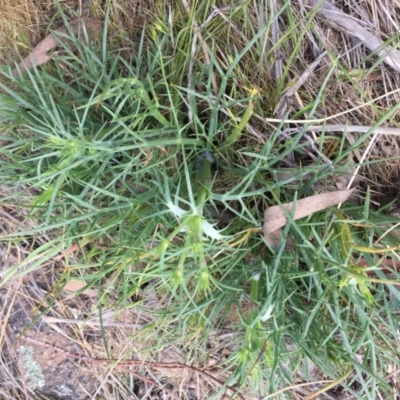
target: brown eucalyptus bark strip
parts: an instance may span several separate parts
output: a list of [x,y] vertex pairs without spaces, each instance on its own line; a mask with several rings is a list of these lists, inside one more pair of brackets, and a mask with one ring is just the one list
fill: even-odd
[[[35,66],[37,67],[45,63],[51,59],[51,55],[46,54],[57,47],[59,43],[59,39],[52,33],[42,40],[22,62],[17,67],[13,69],[13,76],[16,76],[19,72],[23,73]],[[77,19],[70,22],[70,30],[76,36],[80,35],[82,41],[84,38],[84,32],[83,28],[85,28],[90,39],[100,35],[102,31],[103,23],[100,21],[87,17],[83,17],[78,19]],[[62,26],[54,31],[61,33],[68,34],[69,30],[66,26]]]

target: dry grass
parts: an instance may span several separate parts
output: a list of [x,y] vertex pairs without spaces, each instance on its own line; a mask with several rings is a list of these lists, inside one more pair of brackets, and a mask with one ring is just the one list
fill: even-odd
[[[76,343],[68,351],[102,359],[132,358],[149,362],[183,362],[200,369],[208,367],[215,380],[191,369],[148,368],[143,362],[143,369],[131,368],[130,375],[116,368],[110,369],[88,362],[75,366],[66,354],[53,364],[71,363],[70,369],[85,370],[90,384],[83,385],[90,395],[78,388],[79,380],[72,380],[76,387],[75,398],[99,398],[100,394],[107,399],[128,398],[130,389],[139,398],[152,398],[160,393],[171,398],[205,399],[217,392],[231,372],[224,369],[224,360],[228,358],[240,332],[233,332],[229,327],[237,312],[228,315],[226,325],[211,334],[207,340],[208,354],[202,354],[201,360],[208,360],[205,366],[192,349],[200,338],[195,330],[187,347],[168,344],[138,328],[152,327],[153,315],[145,310],[161,311],[168,300],[159,292],[156,284],[146,286],[127,306],[123,313],[114,316],[118,298],[113,298],[113,276],[104,286],[108,292],[91,297],[84,294],[74,297],[55,284],[69,273],[69,265],[76,265],[85,255],[85,249],[55,256],[52,262],[24,278],[20,278],[1,288],[1,321],[0,344],[3,350],[0,380],[10,382],[0,388],[0,397],[6,399],[24,398],[28,390],[21,381],[14,378],[11,361],[20,358],[16,351],[16,333],[29,327],[26,335],[64,347],[69,343]],[[259,17],[271,12],[274,19],[267,41],[260,37],[260,46],[265,46],[264,58],[255,59],[250,51],[236,69],[239,84],[231,90],[246,94],[251,86],[261,94],[249,124],[249,132],[243,138],[243,149],[259,147],[266,140],[263,131],[285,118],[315,120],[330,118],[328,123],[342,126],[327,137],[316,130],[311,133],[316,147],[325,154],[334,153],[340,144],[347,125],[371,127],[381,118],[383,126],[398,128],[400,123],[398,112],[383,118],[386,111],[400,102],[400,75],[383,62],[378,63],[367,48],[342,31],[334,30],[320,17],[310,18],[309,9],[300,1],[292,1],[285,11],[281,11],[282,3],[271,0],[271,10],[265,10],[257,1],[247,7],[238,8],[229,21],[225,19],[235,7],[227,3],[209,10],[210,18],[198,44],[201,50],[202,40],[226,69],[235,50],[240,51],[263,24]],[[10,0],[4,0],[0,5],[0,62],[12,65],[14,61],[24,57],[60,21],[54,1],[23,0],[15,7]],[[396,198],[399,192],[400,173],[397,160],[385,160],[399,155],[398,136],[381,134],[366,155],[367,142],[350,154],[350,161],[377,161],[359,169],[362,193],[369,185],[377,209]],[[143,1],[114,0],[110,15],[110,41],[117,50],[130,51],[132,45],[139,37],[146,22],[151,25],[153,14],[163,15],[169,4]],[[400,10],[394,1],[367,0],[362,3],[335,1],[338,6],[384,40],[396,36],[400,25]],[[1,229],[7,233],[28,231],[35,227],[35,219],[22,207],[16,208],[10,203],[0,209]],[[23,240],[2,245],[0,249],[5,259],[1,269],[19,263],[40,244],[51,242],[52,237],[43,236],[40,243]],[[59,1],[68,16],[83,15],[104,20],[105,2],[98,0],[88,1]],[[306,377],[298,376],[299,387],[291,388],[293,398],[299,399],[312,394],[326,384],[318,385],[300,386]],[[185,14],[185,2],[173,5],[172,23],[179,23]],[[302,76],[306,78],[301,86],[279,103],[286,93]],[[347,131],[345,141],[356,142],[363,134]],[[328,52],[311,72],[307,69],[324,50]],[[292,153],[285,160],[288,166],[299,165],[299,160]],[[11,188],[3,187],[0,194],[12,198]],[[101,319],[96,306],[100,296],[103,306]],[[48,378],[54,373],[41,357]],[[341,398],[331,392],[319,398],[324,399]],[[26,202],[33,201],[35,194],[28,190]],[[245,166],[247,158],[238,151],[237,156]],[[302,125],[293,123],[284,127],[300,129]],[[39,356],[44,351],[37,343],[34,347]],[[48,389],[48,396],[56,396],[55,387]],[[203,61],[205,53],[200,50],[195,54]],[[250,394],[243,389],[240,393],[250,399]],[[310,157],[305,156],[302,163],[311,163]],[[220,187],[215,192],[222,191],[224,182],[221,178]],[[318,377],[318,370],[314,368],[310,373]],[[171,327],[158,327],[159,333]],[[355,170],[349,167],[350,176]]]
[[5,0],[0,5],[1,20],[0,21],[0,60],[4,63],[10,62],[12,58],[18,58],[27,54],[31,49],[32,43],[35,43],[39,38],[41,33],[39,11],[36,7],[33,1],[28,1],[22,2],[17,6],[11,1]]
[[[37,43],[47,35],[50,29],[56,29],[62,23],[55,1],[44,1],[36,2],[32,0],[25,0],[16,6],[11,0],[5,0],[0,5],[0,59],[3,64],[9,64],[16,60],[25,58]],[[143,0],[119,0],[113,2],[110,17],[110,40],[118,38],[114,45],[115,49],[124,46],[130,46],[140,35],[145,24],[151,20],[164,5],[164,1],[154,2]],[[95,19],[104,20],[105,12],[105,2],[101,0],[84,1],[80,0],[61,0],[57,2],[69,18],[73,19],[77,16],[89,16]]]

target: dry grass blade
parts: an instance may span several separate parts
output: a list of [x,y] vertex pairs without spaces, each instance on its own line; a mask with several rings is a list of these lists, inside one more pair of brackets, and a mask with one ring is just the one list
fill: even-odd
[[[201,32],[201,28],[194,17],[193,24],[194,22],[195,35],[193,39],[191,55],[191,61],[189,71],[189,77],[191,78],[193,66],[195,49],[196,43],[198,38],[201,44],[202,49],[205,62],[206,66],[210,65],[210,58],[208,52],[207,46],[202,36]],[[217,93],[218,89],[216,78],[214,73],[212,73],[212,84],[214,92]],[[189,5],[186,0],[181,0],[189,17],[191,14],[191,10]]]
[[323,118],[301,119],[294,119],[272,118],[265,118],[256,114],[252,114],[259,120],[268,123],[282,123],[305,124],[312,123],[316,124],[325,123],[327,122],[343,116],[348,115],[367,106],[377,102],[380,100],[387,98],[400,92],[400,88],[397,88],[380,96],[374,98],[361,104],[345,110],[341,112],[333,114]]
[[[347,200],[353,192],[353,189],[349,190],[343,190],[324,193],[308,197],[297,201],[296,204],[296,209],[293,216],[294,220],[300,219],[327,208],[341,203]],[[273,206],[264,211],[264,225],[263,229],[264,235],[272,233],[283,227],[287,222],[287,218],[280,205]],[[289,214],[291,212],[293,205],[293,201],[282,205]]]
[[318,7],[317,13],[327,19],[328,23],[337,29],[349,35],[358,39],[369,49],[373,52],[375,52],[390,66],[397,71],[400,72],[400,53],[399,51],[385,45],[383,41],[368,30],[361,26],[356,20],[340,10],[340,9],[325,1],[323,3],[319,0],[309,0],[308,4],[313,7]]
[[327,125],[314,125],[306,127],[298,128],[288,128],[283,131],[283,133],[290,133],[304,131],[327,132],[336,132],[334,131],[343,132],[352,132],[365,133],[373,130],[374,133],[384,135],[389,135],[400,136],[400,128],[380,127],[374,128],[371,126],[353,125],[337,124]]
[[301,75],[296,81],[284,94],[279,101],[275,108],[274,113],[282,117],[285,112],[284,104],[288,98],[292,97],[305,82],[314,71],[321,61],[329,52],[325,51],[317,57],[315,61],[307,67]]
[[[57,47],[59,40],[52,34],[50,34],[37,45],[33,50],[17,67],[13,69],[13,75],[16,76],[20,70],[23,74],[26,70],[31,69],[35,66],[39,66],[45,63],[52,58],[47,53]],[[77,19],[70,22],[70,28],[74,35],[82,34],[83,30],[83,26],[85,28],[89,37],[92,38],[99,35],[102,29],[102,22],[88,17],[82,17],[84,18]],[[64,26],[56,30],[56,32],[67,34],[68,32],[68,27]]]

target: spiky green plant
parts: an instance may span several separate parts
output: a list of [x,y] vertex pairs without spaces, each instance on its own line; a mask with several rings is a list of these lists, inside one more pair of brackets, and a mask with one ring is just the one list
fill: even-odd
[[[153,338],[149,352],[172,343],[183,347],[195,339],[197,348],[191,348],[192,359],[206,358],[208,338],[216,333],[215,346],[222,340],[218,333],[229,328],[232,339],[228,357],[218,365],[231,374],[226,383],[240,391],[245,385],[259,396],[288,398],[287,388],[302,379],[313,381],[310,364],[355,396],[373,399],[377,389],[389,396],[392,390],[386,377],[388,363],[398,366],[397,305],[400,299],[396,281],[377,269],[375,278],[359,262],[366,258],[372,271],[382,255],[396,257],[398,236],[387,234],[388,225],[399,220],[369,209],[368,196],[364,207],[347,203],[340,211],[329,209],[299,221],[288,221],[278,248],[271,250],[260,232],[264,208],[309,195],[317,184],[332,178],[332,170],[319,159],[312,165],[306,157],[310,148],[302,132],[282,139],[283,123],[272,128],[258,121],[270,117],[271,108],[282,93],[285,79],[299,54],[305,31],[298,35],[300,23],[286,2],[279,15],[284,15],[289,28],[276,47],[294,42],[284,74],[271,93],[266,91],[269,84],[251,77],[253,67],[263,74],[262,60],[274,61],[274,47],[265,55],[263,43],[274,19],[257,29],[250,22],[251,4],[229,8],[228,27],[221,20],[213,21],[202,39],[215,45],[206,46],[209,62],[205,64],[204,48],[191,53],[197,22],[207,15],[215,4],[208,1],[190,15],[183,14],[171,28],[161,19],[128,59],[106,46],[85,46],[72,38],[73,50],[67,40],[52,64],[13,77],[10,68],[1,67],[0,118],[5,144],[1,149],[0,183],[13,188],[12,194],[0,200],[3,205],[21,200],[21,193],[29,187],[37,193],[31,203],[25,204],[36,223],[32,229],[3,234],[2,240],[12,244],[47,234],[53,237],[13,268],[0,272],[3,282],[42,267],[49,259],[76,244],[82,249],[79,263],[67,267],[59,282],[59,290],[71,276],[99,289],[99,308],[116,298],[121,309],[132,306],[129,300],[149,286],[156,292],[160,308],[149,308],[144,301],[134,305],[156,319],[137,334]],[[329,155],[336,175],[348,170],[348,155],[370,137],[369,131],[351,147],[344,139],[322,133],[318,150],[324,153],[324,142],[335,142],[335,150]],[[288,162],[288,155],[308,161],[281,179],[275,177],[278,167]],[[241,44],[228,41],[224,54],[219,50],[230,29],[244,21]],[[312,114],[323,101],[329,74],[314,102],[299,110],[296,117]],[[289,233],[298,244],[294,252],[284,251],[285,238]],[[229,210],[233,217],[225,224],[217,220],[223,209]],[[380,114],[380,122],[392,117],[397,106]],[[377,248],[375,238],[382,237],[384,247]],[[254,139],[251,132],[259,132],[265,140]],[[311,29],[312,15],[303,29]]]

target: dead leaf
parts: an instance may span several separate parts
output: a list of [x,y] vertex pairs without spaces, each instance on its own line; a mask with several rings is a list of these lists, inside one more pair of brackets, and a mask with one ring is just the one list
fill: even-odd
[[[82,281],[73,280],[69,281],[65,287],[65,290],[67,290],[71,292],[77,292],[86,286],[86,282]],[[83,292],[80,294],[84,294],[89,297],[97,297],[97,292],[92,289],[88,289]]]
[[[320,194],[301,199],[296,202],[296,208],[293,217],[294,220],[300,219],[308,216],[314,213],[339,204],[347,200],[353,192],[354,188],[349,190],[342,190]],[[263,229],[264,237],[271,247],[276,248],[280,240],[281,234],[282,233],[281,228],[285,226],[287,222],[287,218],[282,208],[283,206],[290,215],[293,206],[293,202],[270,207],[264,212],[264,224]],[[290,250],[291,243],[289,242],[288,246],[284,249]]]
[[[50,34],[37,45],[32,51],[12,72],[13,76],[17,76],[19,72],[23,73],[35,66],[39,66],[45,63],[51,59],[51,55],[46,54],[57,47],[60,39],[53,34]],[[83,36],[83,27],[85,27],[89,38],[93,38],[97,36],[101,33],[103,24],[102,22],[88,17],[84,17],[77,19],[70,22],[70,29],[74,35],[79,35]],[[54,31],[61,33],[67,34],[70,32],[65,25]]]

